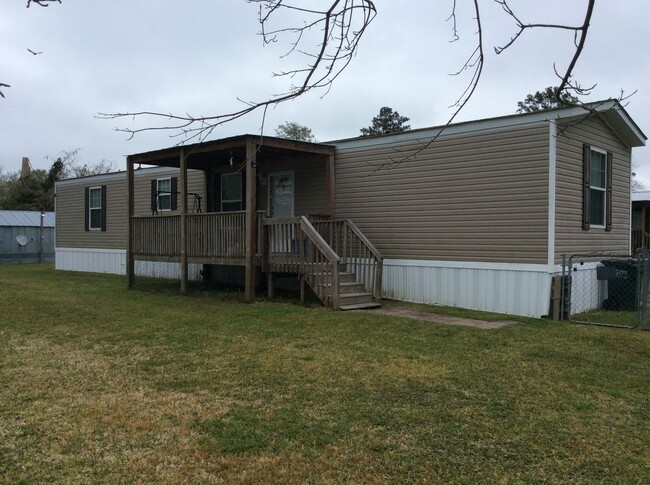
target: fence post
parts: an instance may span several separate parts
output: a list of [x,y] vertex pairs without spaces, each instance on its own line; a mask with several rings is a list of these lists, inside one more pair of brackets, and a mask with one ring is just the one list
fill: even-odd
[[642,282],[642,287],[640,292],[641,304],[641,326],[642,330],[647,330],[647,313],[650,284],[650,251],[639,251],[640,261],[639,267],[642,268],[642,277],[640,278]]
[[564,315],[566,315],[566,309],[564,304],[566,300],[566,254],[562,254],[562,278],[560,292],[560,320],[564,320]]

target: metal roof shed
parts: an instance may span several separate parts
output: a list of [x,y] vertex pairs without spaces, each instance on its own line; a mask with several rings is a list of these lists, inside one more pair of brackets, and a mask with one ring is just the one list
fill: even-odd
[[[41,262],[54,262],[54,236],[55,216],[54,212],[18,211],[0,210],[0,264],[34,263]],[[42,235],[41,232],[41,217],[42,219]]]

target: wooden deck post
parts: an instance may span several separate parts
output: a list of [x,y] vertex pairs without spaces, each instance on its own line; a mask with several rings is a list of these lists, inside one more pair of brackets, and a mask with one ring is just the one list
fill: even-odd
[[335,157],[333,153],[327,157],[326,162],[325,179],[326,187],[327,207],[327,211],[329,214],[331,220],[335,220]]
[[256,202],[256,169],[257,165],[256,158],[256,145],[253,139],[249,138],[246,143],[246,169],[245,178],[246,186],[246,221],[245,225],[246,229],[245,236],[245,302],[253,302],[255,299],[255,271],[254,258],[256,253],[257,231]]
[[130,157],[127,157],[126,166],[127,164],[127,240],[126,263],[127,288],[131,289],[134,284],[134,270],[133,247],[133,234],[132,217],[134,213],[134,164]]
[[187,244],[187,161],[184,148],[180,147],[180,203],[180,249],[181,281],[180,288],[181,294],[186,294],[188,287],[188,267]]
[[273,299],[275,294],[274,289],[274,274],[269,270],[267,273],[267,287],[268,297],[269,299]]

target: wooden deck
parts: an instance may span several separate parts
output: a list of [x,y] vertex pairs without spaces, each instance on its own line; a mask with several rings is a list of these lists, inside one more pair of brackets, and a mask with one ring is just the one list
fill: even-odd
[[[362,293],[377,303],[381,298],[382,256],[351,220],[327,220],[320,216],[311,221],[305,216],[288,219],[266,219],[263,212],[258,210],[256,220],[256,242],[254,264],[269,275],[276,273],[297,274],[303,284],[308,284],[325,305],[338,309],[355,294],[356,302],[360,302]],[[208,264],[246,266],[246,211],[235,212],[196,214],[187,215],[187,227],[186,249],[188,262]],[[132,250],[134,260],[181,262],[181,216],[157,216],[131,217]],[[272,293],[272,277],[269,277],[269,286]]]

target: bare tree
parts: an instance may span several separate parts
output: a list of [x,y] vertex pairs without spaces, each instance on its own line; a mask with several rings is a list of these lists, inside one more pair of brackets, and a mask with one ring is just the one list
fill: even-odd
[[[365,33],[378,12],[372,0],[323,0],[324,9],[307,8],[298,1],[272,0],[245,0],[259,5],[259,22],[264,43],[272,43],[284,40],[288,42],[287,56],[300,55],[308,60],[303,67],[274,74],[293,80],[286,92],[261,101],[247,101],[241,110],[208,116],[198,116],[148,111],[113,113],[99,113],[98,117],[105,119],[132,118],[148,118],[150,125],[142,128],[116,128],[132,137],[138,133],[157,130],[167,130],[181,139],[180,143],[204,140],[219,126],[258,110],[262,111],[262,128],[266,111],[269,107],[294,99],[314,90],[323,90],[327,93],[336,79],[351,62]],[[593,87],[585,88],[573,80],[573,73],[577,62],[584,48],[596,0],[588,0],[581,22],[575,25],[528,22],[521,19],[513,10],[507,0],[491,0],[500,5],[505,15],[514,20],[517,30],[506,44],[494,48],[496,54],[502,54],[513,45],[525,32],[537,29],[568,30],[574,32],[573,54],[567,67],[563,69],[553,68],[560,81],[557,92],[559,96],[568,91],[578,95],[588,94]],[[479,0],[472,0],[474,12],[473,19],[476,25],[476,45],[455,76],[470,72],[469,80],[461,94],[452,105],[455,109],[445,127],[452,123],[458,114],[473,96],[481,78],[485,61],[482,18]],[[275,22],[282,22],[281,11],[299,12],[303,20],[300,24],[275,26]],[[456,6],[456,0],[452,0],[452,7],[449,19],[452,24],[452,40],[458,40]],[[318,40],[310,43],[308,34],[318,31]],[[414,156],[428,146],[431,142],[420,148]]]
[[[321,8],[311,7],[298,0],[244,0],[259,7],[258,16],[261,36],[265,44],[283,41],[288,45],[285,56],[301,56],[304,62],[303,66],[274,74],[290,80],[285,92],[259,101],[242,101],[243,109],[205,116],[146,111],[111,113],[99,113],[97,117],[105,119],[135,118],[142,119],[147,126],[142,128],[115,128],[132,136],[142,132],[164,130],[179,138],[179,144],[190,141],[203,141],[218,127],[256,111],[262,111],[262,128],[267,108],[298,98],[307,93],[320,90],[324,96],[352,60],[366,32],[378,12],[373,0],[320,0]],[[525,33],[541,29],[574,32],[571,59],[566,67],[560,69],[554,64],[553,69],[559,80],[557,92],[558,97],[569,91],[576,95],[587,95],[594,87],[582,87],[572,76],[585,45],[596,0],[587,0],[583,15],[576,24],[542,23],[525,20],[513,10],[508,0],[484,0],[483,4],[492,1],[499,5],[506,16],[514,21],[516,30],[508,42],[494,48],[495,54],[502,54],[517,42]],[[483,26],[479,0],[472,0],[476,30],[476,45],[456,75],[469,73],[469,81],[452,106],[456,108],[445,126],[449,125],[473,96],[481,78],[486,57],[483,36]],[[448,20],[452,23],[452,40],[458,40],[456,0],[451,0],[451,13]],[[27,8],[33,3],[44,6],[62,0],[27,0]],[[296,17],[292,15],[282,16],[282,12],[301,15],[297,23],[287,25],[282,22]]]
[[[243,109],[227,113],[197,117],[189,114],[181,115],[148,111],[117,113],[99,113],[98,118],[113,119],[126,117],[168,120],[162,124],[138,129],[118,128],[132,137],[139,132],[159,130],[170,130],[184,142],[192,140],[201,141],[211,134],[217,127],[258,110],[265,112],[269,107],[295,99],[313,90],[329,90],[336,79],[350,63],[358,49],[359,43],[377,13],[372,0],[337,0],[325,2],[327,8],[321,10],[308,8],[282,0],[244,0],[259,5],[258,15],[263,42],[267,44],[277,42],[284,37],[289,37],[288,43],[289,47],[285,55],[300,55],[307,59],[306,67],[274,73],[275,76],[299,81],[290,83],[286,92],[261,101],[244,101]],[[300,25],[276,26],[272,23],[280,11],[299,11],[304,19]],[[313,31],[318,32],[317,40],[311,45],[305,45],[304,39]]]

